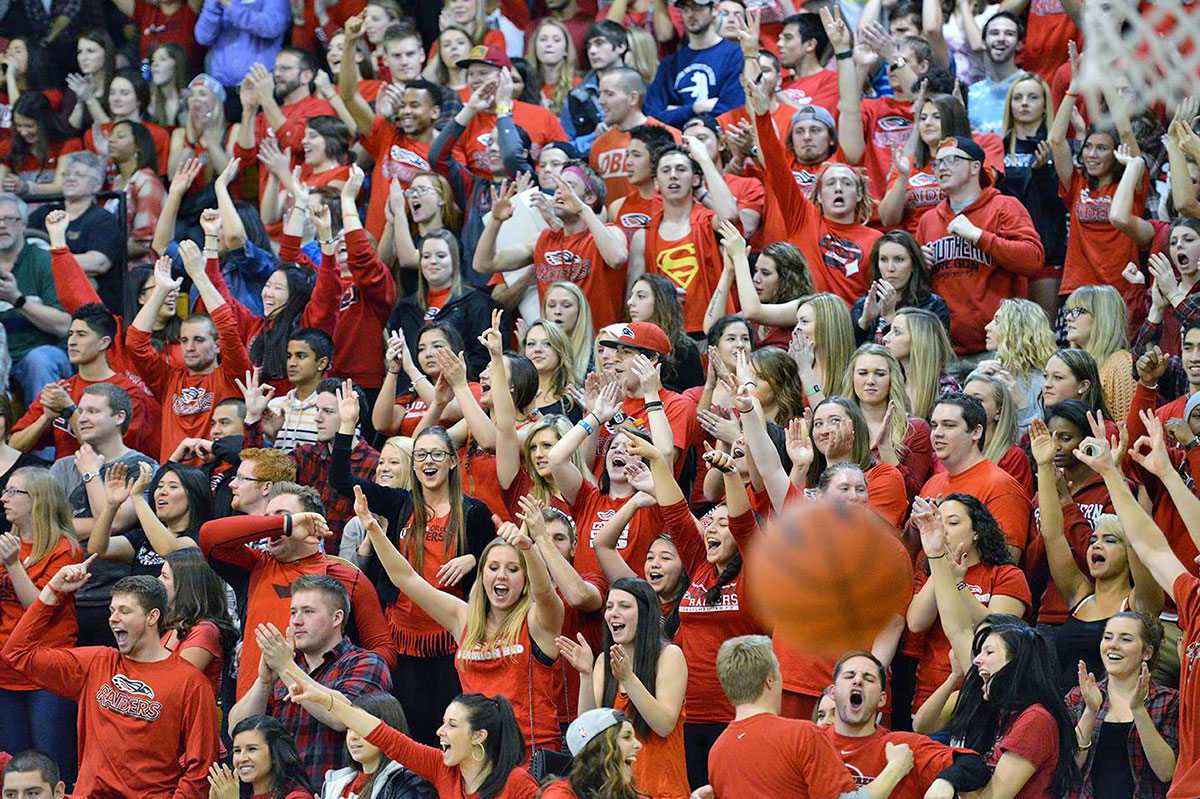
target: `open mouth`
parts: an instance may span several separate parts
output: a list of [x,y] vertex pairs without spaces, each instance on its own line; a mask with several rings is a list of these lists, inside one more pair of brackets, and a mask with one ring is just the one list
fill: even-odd
[[500,583],[495,583],[492,588],[492,593],[497,600],[501,600],[507,598],[510,593],[510,588],[506,584]]
[[622,469],[629,463],[623,456],[619,455],[614,455],[612,460],[612,464],[614,469]]
[[1118,652],[1114,651],[1110,651],[1105,654],[1105,660],[1110,663],[1119,662],[1124,660],[1125,656]]
[[714,553],[721,548],[721,540],[714,536],[708,536],[705,540],[706,550],[710,553]]
[[437,476],[440,471],[438,467],[434,466],[427,466],[422,468],[421,472],[424,477],[428,478],[432,478]]
[[864,696],[862,691],[858,689],[855,689],[851,691],[849,698],[849,702],[852,710],[856,711],[862,709],[864,702]]
[[661,584],[665,577],[664,573],[660,570],[656,569],[651,569],[646,572],[646,578],[653,588],[658,585]]
[[614,639],[624,631],[626,627],[625,623],[614,621],[609,623],[610,630],[614,638]]
[[624,760],[625,764],[631,768],[633,767],[637,759],[637,755],[635,753]]
[[129,637],[129,633],[122,629],[116,628],[112,628],[114,637],[119,648],[123,648],[128,641]]

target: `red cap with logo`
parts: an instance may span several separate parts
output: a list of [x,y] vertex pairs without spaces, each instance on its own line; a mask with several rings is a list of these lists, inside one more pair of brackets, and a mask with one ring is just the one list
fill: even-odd
[[601,346],[607,344],[611,346],[627,346],[668,357],[672,352],[672,344],[660,327],[653,323],[647,322],[628,322],[622,326],[616,341],[601,342]]
[[457,62],[458,68],[465,68],[472,64],[478,63],[500,68],[511,69],[513,64],[502,47],[494,45],[475,45],[471,50],[467,58]]

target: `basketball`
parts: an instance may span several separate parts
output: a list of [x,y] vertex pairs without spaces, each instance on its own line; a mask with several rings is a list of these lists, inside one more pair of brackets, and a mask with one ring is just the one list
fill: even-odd
[[796,648],[835,659],[851,648],[870,648],[875,636],[895,614],[904,614],[912,594],[912,568],[907,552],[890,526],[867,507],[841,506],[823,502],[794,504],[767,526],[749,554],[747,566],[747,587],[763,621]]

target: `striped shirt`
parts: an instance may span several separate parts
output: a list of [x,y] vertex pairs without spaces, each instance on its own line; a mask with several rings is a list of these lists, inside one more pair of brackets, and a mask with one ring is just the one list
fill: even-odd
[[289,453],[298,446],[305,444],[313,444],[317,442],[316,416],[317,412],[317,392],[312,392],[307,398],[302,400],[297,398],[297,389],[292,388],[285,396],[272,399],[268,404],[270,410],[283,416],[283,424],[274,441],[273,447]]

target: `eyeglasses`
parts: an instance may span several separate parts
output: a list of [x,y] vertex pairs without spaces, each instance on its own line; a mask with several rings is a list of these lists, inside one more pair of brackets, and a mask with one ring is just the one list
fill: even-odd
[[245,475],[236,472],[235,475],[231,478],[231,482],[234,481],[267,482],[272,482],[268,480]]
[[301,67],[297,66],[281,65],[276,65],[273,69],[273,73],[285,73],[299,71]]
[[413,186],[405,191],[406,196],[411,197],[416,197],[431,193],[436,193],[436,188],[429,186]]
[[0,225],[15,225],[19,223],[23,223],[23,219],[19,216],[0,216]]
[[11,487],[6,487],[0,494],[0,496],[7,497],[11,497],[20,494],[29,496],[30,492],[24,490]]
[[963,161],[969,162],[975,160],[966,156],[954,155],[950,155],[944,157],[932,159],[930,163],[935,168],[943,166],[952,166],[956,163]]
[[1083,315],[1091,315],[1090,311],[1080,306],[1075,306],[1066,310],[1064,315],[1067,320],[1074,320]]
[[412,456],[414,462],[427,460],[431,460],[435,463],[443,463],[451,454],[449,451],[437,449],[438,450],[414,450]]

